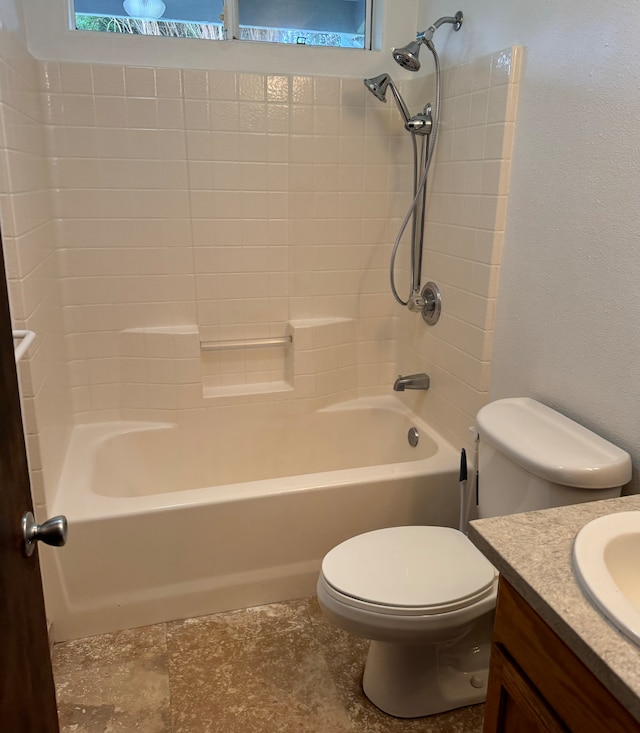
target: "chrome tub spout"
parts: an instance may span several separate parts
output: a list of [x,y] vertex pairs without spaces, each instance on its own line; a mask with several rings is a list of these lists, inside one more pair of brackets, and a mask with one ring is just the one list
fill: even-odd
[[424,373],[422,373],[404,376],[400,375],[396,380],[393,386],[394,391],[417,390],[428,390],[430,385],[430,377]]

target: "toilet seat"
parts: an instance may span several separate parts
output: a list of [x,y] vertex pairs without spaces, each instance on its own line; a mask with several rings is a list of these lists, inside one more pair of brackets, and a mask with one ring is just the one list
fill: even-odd
[[322,565],[322,576],[325,589],[335,600],[352,607],[395,616],[421,616],[442,614],[469,607],[494,593],[497,571],[460,531],[445,527],[422,526],[405,526],[377,530],[354,537],[338,545],[325,556]]

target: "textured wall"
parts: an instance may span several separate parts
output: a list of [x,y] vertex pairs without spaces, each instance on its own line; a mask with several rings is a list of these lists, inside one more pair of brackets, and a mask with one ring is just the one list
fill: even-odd
[[[545,4],[544,8],[521,0],[509,4],[491,0],[477,9],[469,8],[465,27],[447,46],[452,59],[472,58],[488,47],[517,41],[527,46],[527,61],[520,87],[520,105],[513,161],[510,202],[497,316],[491,398],[526,394],[552,405],[609,438],[640,458],[640,360],[638,276],[640,269],[640,214],[638,193],[640,182],[640,48],[628,29],[640,23],[640,6],[616,0],[605,5],[595,0]],[[422,16],[445,14],[447,3],[431,2]]]

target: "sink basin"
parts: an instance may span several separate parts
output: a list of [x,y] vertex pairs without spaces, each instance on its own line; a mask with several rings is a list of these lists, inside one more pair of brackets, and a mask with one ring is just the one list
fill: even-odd
[[640,646],[640,511],[631,511],[602,516],[586,524],[575,538],[573,549],[574,571],[579,584],[589,599],[607,619],[636,644]]

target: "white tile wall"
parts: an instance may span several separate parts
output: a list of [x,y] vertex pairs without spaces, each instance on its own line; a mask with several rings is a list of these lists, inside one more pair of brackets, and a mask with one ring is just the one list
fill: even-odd
[[19,366],[23,413],[34,503],[40,519],[46,514],[45,504],[52,500],[60,472],[72,419],[65,353],[56,253],[56,226],[50,202],[49,167],[40,94],[39,65],[29,55],[18,24],[4,24],[0,30],[0,210],[5,260],[14,328],[34,330],[38,337]]
[[[421,405],[438,428],[456,444],[473,447],[468,427],[474,424],[476,411],[487,401],[491,361],[494,318],[507,207],[512,146],[517,107],[518,85],[523,49],[514,47],[445,71],[443,75],[442,121],[438,148],[431,177],[431,194],[427,212],[426,242],[422,281],[433,280],[441,287],[444,311],[440,322],[433,328],[426,328],[408,313],[401,314],[399,332],[399,367],[405,371],[429,371],[433,387]],[[419,397],[408,394],[405,399],[419,402]]]
[[[406,186],[399,186],[395,166],[405,164],[411,149],[395,111],[369,97],[360,80],[317,77],[154,69],[45,62],[42,75],[50,138],[56,214],[60,222],[60,259],[75,409],[80,420],[112,418],[131,402],[132,387],[113,367],[113,344],[123,329],[197,324],[203,341],[283,336],[291,319],[362,318],[361,364],[349,364],[350,372],[314,381],[314,396],[337,395],[361,381],[370,386],[386,385],[394,369],[394,334],[388,319],[392,307],[386,291],[386,256],[399,198],[407,199]],[[221,387],[285,379],[283,354],[266,356],[239,354],[203,358],[202,368],[208,384]],[[148,388],[146,398],[136,400],[150,407]]]
[[[56,226],[73,409],[79,421],[163,414],[208,404],[214,395],[223,400],[333,399],[389,389],[398,372],[430,371],[433,386],[427,396],[407,395],[458,444],[486,396],[517,94],[519,49],[509,50],[445,72],[442,122],[429,202],[424,277],[440,282],[446,313],[434,330],[394,304],[387,285],[390,250],[411,194],[411,146],[394,104],[381,105],[355,79],[127,67],[48,62],[41,64],[42,118],[34,111],[38,131],[46,122],[53,193],[27,182],[25,196],[15,193],[8,225],[29,216],[35,224],[23,235],[22,267],[37,268],[39,251],[30,231]],[[268,353],[244,352],[202,357],[193,352],[195,339],[207,341],[282,336],[293,328],[295,339],[331,321],[351,325],[319,330],[330,341],[306,348],[304,343]],[[410,106],[422,108],[433,80],[422,76],[402,87]],[[24,282],[12,293],[16,306],[33,312],[42,298]],[[188,355],[149,352],[152,336],[174,349],[181,335],[190,343]],[[401,293],[406,277],[406,255],[401,251],[397,278]],[[10,169],[16,177],[27,174],[12,161]],[[47,372],[33,366],[29,379]],[[42,280],[56,279],[52,268]]]

